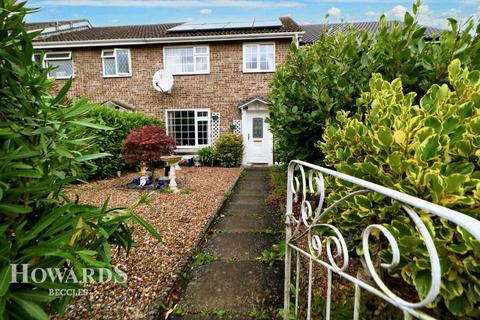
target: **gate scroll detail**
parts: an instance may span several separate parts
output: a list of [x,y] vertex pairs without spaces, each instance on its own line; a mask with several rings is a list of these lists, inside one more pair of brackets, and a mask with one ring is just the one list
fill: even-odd
[[[300,282],[300,255],[308,260],[307,319],[311,319],[312,289],[312,274],[314,265],[319,265],[327,270],[326,319],[330,319],[331,311],[332,279],[334,273],[352,283],[355,287],[354,306],[354,319],[359,319],[361,290],[366,290],[403,311],[405,319],[435,319],[419,310],[434,301],[440,292],[441,278],[440,259],[432,237],[417,211],[425,212],[445,219],[463,228],[480,242],[480,221],[461,213],[397,191],[348,175],[302,161],[295,160],[290,162],[288,169],[287,204],[286,213],[285,278],[284,289],[284,319],[289,320],[291,309],[298,318]],[[369,250],[369,239],[372,232],[382,234],[388,243],[393,256],[389,263],[382,263],[380,267],[387,270],[399,265],[401,255],[397,241],[392,233],[381,224],[371,224],[363,230],[361,244],[366,270],[373,281],[368,283],[346,272],[350,262],[349,249],[344,237],[338,228],[331,224],[322,222],[323,217],[348,199],[357,195],[371,192],[375,192],[399,202],[404,213],[411,219],[422,238],[428,251],[431,274],[431,286],[424,298],[417,302],[410,302],[398,296],[382,280],[376,269]],[[353,184],[359,188],[325,208],[325,179],[326,175]],[[324,237],[316,232],[319,227],[330,230],[330,235]],[[295,254],[295,276],[292,280],[292,261]],[[291,300],[291,286],[294,279],[294,306]],[[298,212],[293,211],[295,201],[300,203]],[[303,249],[299,243],[303,239],[309,244]],[[314,195],[315,201],[307,196]]]

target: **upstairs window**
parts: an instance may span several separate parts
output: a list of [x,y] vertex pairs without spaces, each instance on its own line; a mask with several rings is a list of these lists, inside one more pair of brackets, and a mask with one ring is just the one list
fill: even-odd
[[209,46],[195,46],[185,47],[164,47],[164,68],[176,75],[189,74],[209,74]]
[[259,44],[244,44],[243,49],[243,72],[275,72],[275,43],[261,43]]
[[131,64],[130,49],[106,49],[108,50],[103,50],[101,55],[103,64],[103,77],[118,77],[131,76]]
[[183,110],[167,110],[166,119],[167,117],[167,131],[168,135],[175,137],[179,147],[203,147],[210,144],[210,111],[207,109],[187,109]]
[[48,78],[65,79],[70,78],[74,76],[74,70],[72,56],[72,52],[49,52],[44,55],[44,66],[53,68],[48,74]]

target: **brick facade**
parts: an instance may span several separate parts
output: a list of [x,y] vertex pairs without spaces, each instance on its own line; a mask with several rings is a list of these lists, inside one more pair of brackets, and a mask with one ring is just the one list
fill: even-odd
[[[152,77],[156,70],[163,69],[163,45],[153,45],[131,46],[132,76],[120,78],[103,78],[101,53],[102,47],[72,48],[75,74],[75,78],[69,93],[70,98],[86,96],[93,101],[98,102],[121,99],[136,107],[137,111],[165,119],[164,109],[210,108],[212,112],[220,112],[222,132],[228,130],[233,121],[240,118],[239,103],[249,97],[257,95],[268,96],[273,73],[243,73],[242,41],[229,42],[209,42],[210,54],[210,74],[202,75],[176,75],[172,95],[157,92],[152,85]],[[283,62],[289,53],[290,39],[275,40],[276,60],[277,66]]]

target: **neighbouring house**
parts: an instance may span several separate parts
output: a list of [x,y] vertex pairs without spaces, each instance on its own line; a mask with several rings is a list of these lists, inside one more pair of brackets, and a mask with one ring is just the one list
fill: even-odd
[[[376,34],[380,31],[381,27],[380,22],[369,21],[371,22],[355,22],[349,23],[347,22],[341,23],[315,24],[301,25],[305,32],[300,40],[300,45],[308,45],[313,43],[318,40],[321,34],[325,32],[330,32],[332,33],[341,31],[342,32],[348,32],[352,28],[356,30],[364,30],[372,35]],[[425,26],[425,32],[424,36],[425,40],[429,41],[434,39],[435,35],[440,36],[443,30],[438,28],[433,27]],[[386,24],[388,28],[393,28],[395,23],[398,23],[403,26],[403,22],[395,21],[387,21]]]
[[[291,17],[283,17],[273,21],[230,22],[197,24],[189,23],[175,23],[103,27],[92,27],[87,20],[66,21],[26,24],[31,31],[44,28],[33,44],[38,53],[33,56],[41,65],[57,67],[48,74],[59,81],[58,86],[70,78],[75,78],[69,93],[70,98],[85,96],[96,102],[108,102],[109,106],[119,109],[142,112],[165,120],[167,132],[178,140],[177,153],[196,153],[200,148],[214,144],[221,133],[230,131],[243,135],[245,147],[243,164],[273,164],[273,137],[266,122],[268,97],[273,74],[289,53],[291,44],[306,45],[313,43],[324,30],[347,30],[351,26],[373,32],[379,28],[379,23],[339,24],[299,26]],[[153,87],[152,76],[162,68],[173,74],[174,82],[171,92],[159,92]]]

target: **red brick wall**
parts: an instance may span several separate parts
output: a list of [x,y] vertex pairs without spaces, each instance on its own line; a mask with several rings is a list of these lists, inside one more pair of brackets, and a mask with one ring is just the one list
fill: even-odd
[[[164,119],[164,110],[174,108],[210,108],[212,112],[220,112],[222,131],[227,130],[234,119],[240,119],[239,103],[249,97],[256,95],[268,95],[270,91],[270,83],[274,73],[242,73],[242,46],[244,42],[214,42],[209,44],[210,50],[210,74],[202,75],[190,75],[174,76],[175,80],[172,95],[157,92],[152,85],[152,76],[159,69],[163,68],[163,45],[131,46],[132,76],[121,78],[103,78],[101,52],[102,48],[85,48],[73,49],[73,56],[75,72],[75,78],[68,97],[86,96],[96,102],[122,99],[136,107],[138,111]],[[276,60],[277,66],[282,63],[289,52],[290,40],[277,40],[276,45]]]

